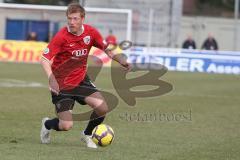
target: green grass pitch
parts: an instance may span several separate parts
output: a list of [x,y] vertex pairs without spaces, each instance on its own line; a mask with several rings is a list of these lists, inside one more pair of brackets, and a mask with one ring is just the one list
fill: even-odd
[[[51,135],[52,144],[46,145],[40,144],[39,135],[41,119],[46,116],[53,117],[55,116],[54,110],[47,87],[47,80],[40,65],[36,64],[28,64],[6,63],[0,62],[0,160],[7,160],[98,160],[239,160],[240,154],[240,93],[239,76],[233,75],[220,75],[197,73],[171,72],[167,72],[162,78],[173,85],[173,90],[167,94],[158,97],[146,98],[138,98],[137,103],[135,107],[129,107],[124,101],[119,98],[119,104],[117,108],[110,112],[104,123],[109,125],[115,130],[115,140],[111,145],[105,148],[99,148],[95,150],[86,148],[80,140],[80,133],[84,128],[87,122],[75,122],[72,131],[58,133],[53,131]],[[109,69],[103,69],[100,74],[95,83],[99,88],[117,95],[112,86]],[[74,112],[80,112],[88,110],[86,106],[76,105]]]

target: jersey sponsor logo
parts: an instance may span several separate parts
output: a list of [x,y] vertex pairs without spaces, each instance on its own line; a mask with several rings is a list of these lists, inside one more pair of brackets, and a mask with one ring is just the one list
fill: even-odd
[[43,53],[46,54],[48,54],[50,50],[48,49],[50,48],[45,48]]
[[76,50],[72,51],[72,55],[76,57],[78,57],[82,56],[87,55],[87,49],[83,49],[81,50]]
[[90,36],[85,36],[83,39],[84,42],[87,46],[90,42]]

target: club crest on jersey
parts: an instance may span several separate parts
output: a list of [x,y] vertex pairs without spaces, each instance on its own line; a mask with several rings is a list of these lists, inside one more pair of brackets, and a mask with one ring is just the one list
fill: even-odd
[[50,53],[49,52],[49,48],[45,48],[43,53],[46,54]]
[[85,36],[83,39],[84,42],[87,46],[90,42],[90,36]]

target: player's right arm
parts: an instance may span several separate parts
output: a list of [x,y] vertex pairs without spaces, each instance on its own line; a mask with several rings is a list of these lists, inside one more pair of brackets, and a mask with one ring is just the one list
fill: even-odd
[[52,75],[51,62],[43,57],[40,59],[40,64],[41,64],[48,78]]
[[53,92],[57,94],[59,94],[59,86],[55,77],[52,71],[52,66],[51,68],[52,62],[52,61],[55,55],[59,53],[61,50],[62,43],[62,39],[59,33],[51,40],[51,41],[48,45],[46,49],[45,49],[41,59],[40,62],[48,78],[49,82],[49,89]]
[[58,95],[59,93],[59,86],[55,77],[53,73],[52,72],[51,66],[51,62],[50,62],[44,58],[42,57],[40,61],[41,64],[44,70],[47,75],[49,82],[49,89],[53,92]]

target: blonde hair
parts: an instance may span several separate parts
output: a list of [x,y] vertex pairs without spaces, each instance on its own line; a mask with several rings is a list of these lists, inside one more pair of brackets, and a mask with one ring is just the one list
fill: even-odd
[[67,17],[69,14],[76,13],[80,13],[81,15],[81,17],[85,17],[85,10],[79,3],[75,2],[71,3],[68,5],[68,7],[66,13]]

